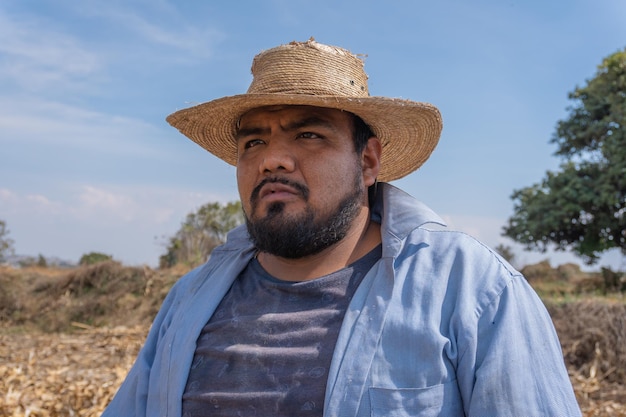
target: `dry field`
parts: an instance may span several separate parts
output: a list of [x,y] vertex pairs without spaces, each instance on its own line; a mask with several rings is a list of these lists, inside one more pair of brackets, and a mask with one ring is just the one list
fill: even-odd
[[588,299],[549,308],[561,342],[564,356],[577,397],[585,416],[605,416],[626,417],[626,305],[623,300],[618,302],[601,299]]
[[92,417],[99,416],[114,394],[133,362],[146,334],[143,328],[116,328],[110,329],[84,330],[73,334],[13,333],[0,335],[0,417],[44,417],[77,416]]
[[[150,321],[169,286],[183,271],[159,272],[110,264],[70,272],[46,271],[0,271],[0,417],[26,417],[99,416],[123,380],[142,344]],[[622,298],[586,297],[581,299],[549,303],[549,308],[562,342],[565,359],[575,391],[585,417],[607,416],[626,417],[626,304]],[[558,284],[558,293],[563,295],[563,286]]]

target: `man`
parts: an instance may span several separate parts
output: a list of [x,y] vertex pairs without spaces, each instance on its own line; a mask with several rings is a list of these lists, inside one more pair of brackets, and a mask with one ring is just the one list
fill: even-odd
[[168,122],[213,154],[237,167],[237,182],[247,224],[230,232],[227,243],[213,252],[208,262],[182,278],[167,296],[133,368],[104,415],[109,416],[491,416],[580,416],[550,317],[524,278],[495,253],[465,234],[443,230],[441,219],[425,206],[386,182],[403,177],[419,168],[435,148],[443,125],[438,110],[431,104],[369,96],[362,60],[343,49],[320,44],[311,39],[266,50],[253,59],[253,81],[246,94],[219,99],[169,115]]

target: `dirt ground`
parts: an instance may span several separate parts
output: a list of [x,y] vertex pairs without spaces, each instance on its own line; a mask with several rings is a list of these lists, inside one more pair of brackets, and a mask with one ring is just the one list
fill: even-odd
[[[0,330],[0,417],[46,417],[77,416],[92,417],[99,416],[116,391],[134,361],[147,332],[146,327],[91,328],[75,323],[77,332],[71,333],[24,333]],[[613,416],[618,417],[626,416],[626,387],[617,383],[607,383],[606,376],[595,374],[586,377],[582,373],[571,372],[571,378],[585,417]]]

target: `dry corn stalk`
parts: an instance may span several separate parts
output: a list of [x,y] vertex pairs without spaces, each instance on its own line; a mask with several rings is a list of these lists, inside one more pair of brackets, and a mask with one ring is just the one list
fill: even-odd
[[78,334],[0,334],[0,417],[43,417],[76,416],[92,417],[99,416],[114,394],[131,366],[146,335],[146,328],[133,328],[93,329],[85,328]]

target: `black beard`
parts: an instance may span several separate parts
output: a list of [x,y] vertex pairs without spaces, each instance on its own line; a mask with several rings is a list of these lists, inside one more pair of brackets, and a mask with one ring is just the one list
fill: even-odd
[[[277,202],[270,205],[266,216],[260,219],[253,219],[246,215],[246,223],[249,235],[258,250],[283,258],[296,259],[316,254],[342,240],[346,235],[354,220],[358,215],[361,203],[362,185],[358,174],[352,192],[340,201],[335,210],[322,218],[316,219],[316,212],[308,205],[303,214],[293,215],[284,214],[285,203]],[[302,196],[308,196],[308,190],[299,184],[296,188],[301,191]],[[281,180],[274,180],[293,186],[293,183]],[[252,201],[253,212],[255,205],[255,200],[253,196]],[[259,189],[264,184],[260,184]]]

